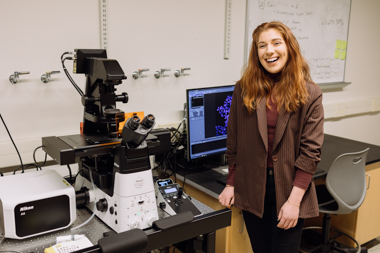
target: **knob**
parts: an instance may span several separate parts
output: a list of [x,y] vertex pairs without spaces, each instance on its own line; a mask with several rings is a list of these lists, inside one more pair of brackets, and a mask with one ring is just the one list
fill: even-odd
[[123,94],[117,95],[115,96],[115,100],[117,101],[121,101],[123,103],[128,103],[129,98],[127,93],[125,92],[121,93]]
[[138,71],[134,71],[132,74],[132,76],[134,79],[138,79],[139,77],[143,78],[147,77],[146,75],[142,75],[142,72],[149,71],[149,69],[147,68],[143,69],[138,69]]
[[108,204],[106,199],[101,199],[96,203],[96,207],[98,211],[102,212],[106,212],[108,208]]
[[181,199],[183,194],[183,189],[181,186],[178,190],[178,199]]
[[160,209],[164,210],[166,207],[166,203],[164,202],[160,202],[159,205]]
[[131,224],[131,228],[140,228],[140,223],[138,221],[134,220],[132,220],[130,224]]
[[9,81],[14,84],[19,83],[17,82],[21,82],[20,81],[19,75],[29,74],[31,72],[27,71],[15,71],[14,74],[9,77]]
[[154,75],[156,79],[160,78],[161,76],[163,77],[167,77],[170,75],[165,75],[164,73],[165,71],[169,71],[172,69],[168,68],[164,69],[165,68],[161,68],[160,71],[156,71],[154,74]]
[[61,72],[59,71],[47,71],[45,75],[44,73],[41,77],[41,81],[44,83],[47,83],[51,81],[52,81],[51,75],[54,74],[58,74]]
[[174,73],[175,76],[177,77],[184,76],[188,76],[189,74],[183,72],[186,70],[190,70],[190,68],[181,68],[181,70],[176,70]]
[[149,226],[152,226],[153,222],[157,220],[157,217],[153,216],[150,216],[147,221]]

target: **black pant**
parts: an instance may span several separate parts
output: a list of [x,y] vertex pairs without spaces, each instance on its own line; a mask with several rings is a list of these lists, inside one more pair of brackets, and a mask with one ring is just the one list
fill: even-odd
[[296,227],[285,230],[277,227],[276,197],[275,192],[273,169],[268,167],[267,174],[266,191],[265,198],[263,219],[249,212],[243,210],[243,214],[248,234],[250,238],[252,248],[255,253],[298,253],[300,244],[304,219],[299,219],[297,223]]

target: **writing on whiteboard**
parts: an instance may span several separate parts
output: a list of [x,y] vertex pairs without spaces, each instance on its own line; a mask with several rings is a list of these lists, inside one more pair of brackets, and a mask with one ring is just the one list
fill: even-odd
[[[350,0],[317,0],[251,0],[248,1],[247,32],[247,47],[249,48],[252,41],[252,34],[254,29],[259,25],[265,22],[276,21],[282,22],[292,30],[300,45],[302,54],[308,62],[313,80],[318,83],[335,82],[340,82],[344,81],[345,62],[347,53],[347,47],[348,29],[350,9]],[[247,48],[247,59],[249,52]]]

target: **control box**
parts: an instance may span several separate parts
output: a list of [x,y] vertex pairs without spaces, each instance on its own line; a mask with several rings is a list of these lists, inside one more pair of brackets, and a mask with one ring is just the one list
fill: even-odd
[[183,188],[181,188],[179,184],[175,183],[170,179],[161,179],[156,181],[155,185],[155,189],[158,207],[170,215],[175,215],[187,211],[191,211],[194,216],[200,215],[201,213],[197,207],[193,204],[187,195],[183,193]]

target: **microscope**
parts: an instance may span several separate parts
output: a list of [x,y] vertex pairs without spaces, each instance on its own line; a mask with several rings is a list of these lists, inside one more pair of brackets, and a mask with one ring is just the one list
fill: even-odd
[[[153,222],[158,219],[158,214],[153,181],[153,177],[150,166],[148,146],[145,140],[148,134],[152,129],[154,125],[154,116],[149,114],[140,122],[139,116],[134,116],[126,121],[125,125],[122,131],[122,139],[121,144],[116,146],[113,157],[108,155],[100,158],[97,156],[82,158],[79,164],[81,173],[77,178],[75,182],[75,189],[78,194],[84,196],[89,196],[88,198],[82,197],[81,201],[77,201],[77,204],[86,204],[88,208],[94,212],[101,220],[114,230],[119,233],[136,228],[144,229],[152,226]],[[112,170],[110,170],[111,166],[106,166],[113,160]],[[92,185],[94,180],[97,184],[96,188]]]
[[84,114],[80,134],[75,135],[42,137],[43,149],[61,165],[78,163],[78,173],[74,185],[76,192],[76,205],[86,205],[95,215],[116,232],[119,233],[136,228],[144,229],[151,227],[153,222],[159,218],[149,157],[151,155],[162,154],[170,150],[170,134],[169,130],[157,129],[153,130],[155,123],[155,117],[150,113],[142,119],[135,115],[126,120],[124,111],[116,108],[116,102],[128,103],[128,93],[115,94],[116,88],[126,77],[118,62],[107,58],[106,50],[98,49],[75,49],[73,72],[79,74],[85,74],[86,78],[85,92],[81,94],[81,101],[84,108]]

